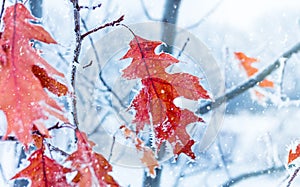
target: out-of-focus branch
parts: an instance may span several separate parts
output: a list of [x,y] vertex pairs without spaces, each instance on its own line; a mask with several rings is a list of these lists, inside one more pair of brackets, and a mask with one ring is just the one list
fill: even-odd
[[[124,108],[127,108],[127,106],[125,106],[121,99],[112,89],[107,83],[104,79],[102,75],[102,67],[100,66],[100,62],[98,53],[95,46],[93,39],[89,36],[89,39],[93,50],[99,67],[99,78],[102,83],[106,88],[106,91],[110,92],[118,101],[120,105]],[[86,24],[84,20],[82,18],[81,20],[82,24],[85,30],[88,32],[88,29]]]
[[43,10],[42,6],[43,4],[43,0],[29,0],[30,9],[32,14],[33,15],[38,18],[41,18],[43,14]]
[[224,95],[217,98],[213,101],[207,103],[203,106],[202,106],[195,112],[198,114],[204,114],[218,107],[225,102],[232,99],[258,84],[258,83],[262,81],[269,75],[283,64],[281,64],[282,59],[286,60],[290,58],[293,54],[299,52],[300,50],[300,42],[284,53],[274,62],[255,76],[228,92]]
[[264,175],[268,175],[272,173],[277,173],[282,172],[286,170],[285,166],[281,166],[277,167],[273,167],[268,169],[257,171],[256,171],[249,173],[242,174],[236,177],[229,179],[228,181],[221,185],[219,186],[225,187],[229,187],[234,185],[242,181],[250,178]]
[[[172,25],[174,25],[176,25],[178,17],[180,5],[181,5],[181,0],[167,0],[165,6],[164,14],[163,15],[162,22],[166,23],[168,23],[163,26],[162,37],[162,41],[166,43],[168,45],[164,45],[160,48],[162,48],[162,51],[172,54],[173,52],[173,45],[177,34]],[[167,25],[169,24],[173,24],[171,25]]]
[[186,29],[191,29],[196,27],[203,23],[205,21],[206,21],[207,18],[215,12],[222,3],[224,0],[219,0],[214,6],[214,7],[207,12],[202,18],[195,23],[191,25],[186,27]]
[[144,0],[140,0],[144,13],[149,20],[154,21],[160,21],[160,19],[157,19],[151,16],[145,4]]
[[298,167],[294,172],[289,181],[288,182],[287,187],[290,187],[292,182],[295,178],[300,170],[300,167]]
[[2,3],[0,15],[0,25],[2,20],[2,19],[5,7],[5,1],[7,0],[3,0]]

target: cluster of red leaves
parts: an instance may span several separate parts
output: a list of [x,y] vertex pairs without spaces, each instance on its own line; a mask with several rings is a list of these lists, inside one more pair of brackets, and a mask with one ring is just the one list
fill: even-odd
[[166,53],[155,54],[155,49],[163,42],[155,41],[150,41],[137,36],[136,35],[130,43],[130,48],[122,59],[132,58],[131,64],[123,70],[123,77],[130,79],[141,79],[143,87],[132,102],[130,107],[136,111],[135,117],[132,123],[136,124],[136,134],[137,134],[144,129],[145,125],[150,125],[153,127],[155,138],[155,143],[158,150],[164,141],[168,141],[172,146],[174,155],[177,156],[181,153],[183,153],[194,159],[195,155],[191,149],[191,148],[195,142],[190,137],[186,130],[187,125],[196,122],[203,122],[203,120],[192,112],[186,109],[182,109],[175,105],[173,101],[180,96],[192,100],[209,99],[209,96],[206,90],[200,85],[198,77],[185,73],[178,73],[170,74],[166,72],[166,68],[180,61]]
[[[15,175],[12,179],[23,178],[27,178],[31,180],[31,187],[50,186],[61,186],[66,187],[77,186],[81,187],[90,186],[109,186],[115,187],[119,186],[118,184],[108,173],[112,171],[112,167],[105,158],[101,155],[93,151],[92,148],[95,144],[87,139],[86,134],[76,129],[76,136],[78,141],[77,146],[78,146],[76,151],[67,157],[66,162],[71,162],[71,168],[65,167],[55,161],[54,159],[50,158],[45,155],[44,137],[39,135],[34,135],[35,142],[38,149],[33,153],[31,155],[28,160],[31,163],[27,167]],[[72,173],[76,171],[76,174],[72,180],[73,181],[68,182],[66,176],[68,173]]]
[[[256,63],[260,61],[258,59],[246,56],[244,53],[240,52],[235,52],[235,57],[240,61],[241,65],[246,72],[247,76],[250,77],[254,75],[258,72],[258,69],[252,66],[253,63]],[[265,79],[263,81],[259,82],[258,86],[268,88],[273,88],[275,83],[269,80]],[[256,90],[254,90],[255,95],[260,99],[262,99],[264,96],[265,95]]]
[[48,157],[44,154],[45,149],[42,147],[34,152],[28,159],[30,163],[30,165],[15,175],[12,179],[23,178],[29,178],[31,181],[31,185],[32,187],[53,186],[62,186],[66,187],[70,186],[67,182],[66,178],[66,174],[70,172],[71,172],[71,170],[62,166],[53,159],[52,159]]
[[[31,180],[31,187],[50,186],[119,186],[116,182],[108,173],[112,171],[112,167],[104,157],[92,150],[94,144],[88,140],[85,134],[77,129],[76,134],[78,147],[76,151],[67,157],[66,162],[71,162],[71,167],[69,168],[63,166],[52,158],[48,157],[46,153],[45,138],[51,138],[44,122],[50,116],[54,117],[64,122],[67,122],[62,109],[54,99],[50,97],[44,89],[45,88],[57,96],[63,96],[68,94],[68,87],[53,78],[54,77],[64,78],[64,75],[51,66],[42,58],[32,46],[29,40],[36,40],[50,44],[55,44],[55,41],[43,27],[30,23],[35,19],[26,8],[23,4],[18,3],[7,8],[4,17],[4,29],[0,39],[0,98],[0,109],[5,113],[7,120],[7,130],[4,139],[10,134],[14,134],[18,140],[26,146],[33,142],[37,149],[28,159],[30,163],[29,166],[19,172],[11,179],[22,178],[27,178]],[[73,172],[77,173],[72,181],[68,182],[66,175]]]

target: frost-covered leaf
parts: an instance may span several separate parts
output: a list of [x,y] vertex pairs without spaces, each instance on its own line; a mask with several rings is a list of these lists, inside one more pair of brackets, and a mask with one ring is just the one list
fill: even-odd
[[67,160],[72,162],[72,169],[76,170],[78,174],[74,177],[73,182],[78,184],[80,187],[87,186],[111,186],[115,187],[119,186],[118,184],[108,173],[112,171],[112,167],[105,158],[101,155],[93,151],[92,148],[95,144],[87,139],[86,133],[76,130],[76,135],[78,143],[77,150],[68,157]]
[[31,180],[31,187],[42,187],[47,186],[66,187],[70,186],[67,182],[66,177],[66,173],[70,172],[71,170],[62,166],[56,162],[56,161],[44,155],[44,149],[42,148],[36,151],[30,156],[28,160],[30,163],[30,165],[15,175],[12,179],[23,178],[27,178]]
[[[7,127],[7,131],[4,137],[5,138],[12,133],[16,136],[19,141],[26,145],[33,141],[32,140],[31,132],[34,124],[40,132],[48,136],[48,131],[44,126],[43,121],[48,118],[49,114],[63,121],[67,121],[63,116],[61,107],[56,102],[56,101],[48,96],[43,87],[49,88],[49,84],[45,85],[39,76],[36,77],[35,74],[40,74],[32,71],[32,70],[38,68],[43,69],[46,74],[52,76],[64,77],[64,75],[52,67],[43,59],[39,55],[30,43],[30,40],[37,40],[42,42],[56,44],[55,40],[41,26],[30,23],[35,19],[26,8],[23,4],[18,3],[7,8],[3,19],[4,21],[4,30],[0,39],[0,87],[3,88],[0,92],[0,108],[6,115],[8,125]],[[56,93],[58,95],[62,95],[64,94]]]
[[135,109],[136,113],[133,123],[137,124],[136,129],[137,133],[143,129],[145,125],[150,125],[154,127],[155,141],[156,147],[160,148],[161,144],[165,141],[171,142],[175,156],[184,153],[192,158],[196,158],[191,149],[191,148],[194,143],[186,131],[186,126],[191,123],[204,121],[189,110],[179,108],[174,103],[174,99],[181,97],[193,100],[204,99],[209,99],[209,96],[206,90],[200,85],[198,77],[185,73],[178,73],[170,74],[166,72],[166,68],[171,65],[179,62],[179,60],[166,53],[155,54],[155,49],[162,43],[157,41],[150,41],[137,36],[130,42],[130,48],[122,59],[132,58],[131,64],[123,70],[123,77],[130,79],[140,78],[143,86],[141,90],[131,103],[131,108]]

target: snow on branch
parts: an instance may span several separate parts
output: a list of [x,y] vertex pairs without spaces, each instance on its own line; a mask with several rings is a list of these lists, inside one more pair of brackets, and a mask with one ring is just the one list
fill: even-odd
[[285,166],[281,166],[277,167],[273,167],[268,169],[256,171],[249,173],[242,174],[236,177],[230,179],[220,186],[225,187],[229,187],[234,185],[237,184],[237,183],[249,178],[265,175],[269,174],[274,173],[282,172],[286,170]]
[[282,59],[288,59],[295,53],[299,52],[300,50],[300,42],[299,42],[290,49],[281,55],[277,60],[260,72],[255,76],[251,78],[247,81],[239,85],[222,96],[219,97],[214,100],[216,101],[211,101],[206,103],[205,105],[200,107],[196,112],[198,114],[204,114],[215,108],[219,107],[222,104],[234,98],[239,95],[258,84],[258,83],[262,81],[269,75],[274,71],[280,67]]

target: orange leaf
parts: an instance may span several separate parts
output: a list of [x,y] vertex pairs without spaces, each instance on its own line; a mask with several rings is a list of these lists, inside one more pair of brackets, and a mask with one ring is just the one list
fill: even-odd
[[8,126],[4,139],[10,134],[14,133],[18,140],[27,146],[32,140],[31,131],[34,123],[41,133],[49,134],[43,123],[44,120],[48,118],[50,114],[61,120],[66,121],[68,120],[63,116],[61,107],[57,104],[55,100],[49,97],[43,88],[38,78],[37,79],[32,71],[32,67],[42,67],[47,70],[47,74],[64,77],[62,73],[59,72],[48,64],[45,60],[40,57],[34,48],[30,44],[30,40],[38,40],[42,42],[56,44],[55,40],[41,26],[30,23],[32,20],[36,20],[30,13],[23,4],[18,3],[7,8],[3,19],[4,21],[4,30],[1,36],[0,41],[0,87],[3,88],[0,94],[0,110],[3,110],[6,116]]
[[296,148],[296,150],[294,153],[292,149],[289,151],[288,161],[288,165],[289,164],[300,156],[300,144],[298,144]]
[[173,64],[178,63],[179,60],[166,53],[155,54],[155,50],[162,42],[146,40],[138,36],[136,36],[130,43],[130,48],[122,59],[132,58],[131,64],[123,70],[123,77],[130,79],[140,78],[143,86],[141,90],[131,103],[131,107],[136,111],[135,117],[133,121],[136,125],[136,131],[137,133],[144,128],[145,124],[154,126],[155,142],[159,151],[162,142],[169,141],[173,147],[173,151],[176,156],[181,153],[185,153],[192,158],[196,156],[192,153],[191,148],[194,143],[186,131],[186,126],[195,122],[202,122],[203,120],[190,111],[181,109],[174,104],[174,99],[181,97],[193,100],[204,99],[209,99],[209,96],[206,90],[200,85],[198,77],[185,73],[178,73],[170,74],[166,72],[166,68]]
[[74,178],[72,182],[78,183],[79,187],[90,186],[107,186],[109,185],[115,187],[119,186],[117,183],[108,173],[112,171],[112,167],[105,158],[101,155],[93,151],[91,147],[95,144],[88,140],[86,134],[76,129],[76,136],[78,140],[78,146],[76,151],[70,155],[67,159],[68,161],[72,161],[72,165],[78,173]]
[[[252,63],[258,62],[259,61],[255,58],[252,58],[245,55],[244,53],[240,52],[236,52],[234,53],[237,59],[241,62],[242,66],[245,70],[248,76],[249,77],[253,75],[258,72],[258,69],[254,67],[252,67]],[[264,87],[274,87],[274,83],[271,81],[265,79],[259,83],[259,86]]]
[[[250,77],[259,71],[258,70],[258,69],[254,67],[252,67],[252,64],[258,62],[258,59],[249,57],[244,54],[245,53],[240,52],[236,52],[234,53],[236,57],[239,61],[240,61],[242,66],[245,70],[247,74],[248,77]],[[272,88],[274,87],[274,83],[273,82],[266,79],[262,80],[264,81],[259,82],[258,86],[259,85],[261,87],[267,87]],[[261,100],[264,98],[264,94],[261,93],[257,91],[255,91],[255,95]]]
[[252,58],[245,55],[244,53],[240,52],[236,52],[234,53],[236,57],[241,63],[246,72],[249,77],[253,75],[258,72],[258,69],[254,67],[252,67],[252,63],[258,62],[259,61],[255,58]]
[[137,137],[136,134],[124,125],[123,125],[119,128],[124,131],[123,132],[126,138],[130,138],[135,145],[138,151],[142,152],[143,154],[143,156],[141,158],[142,163],[144,163],[144,165],[148,167],[150,175],[153,176],[155,176],[156,175],[155,168],[159,167],[159,165],[157,160],[155,157],[154,153],[150,148],[145,146],[144,141]]
[[271,81],[264,79],[266,80],[261,81],[259,84],[260,87],[268,87],[273,88],[274,87],[274,83]]
[[67,183],[66,178],[66,173],[71,172],[71,170],[60,165],[54,160],[44,155],[44,149],[39,149],[36,151],[29,157],[30,165],[15,175],[12,179],[23,178],[29,178],[31,181],[31,186],[33,187],[54,186],[62,186],[66,187],[71,186]]

